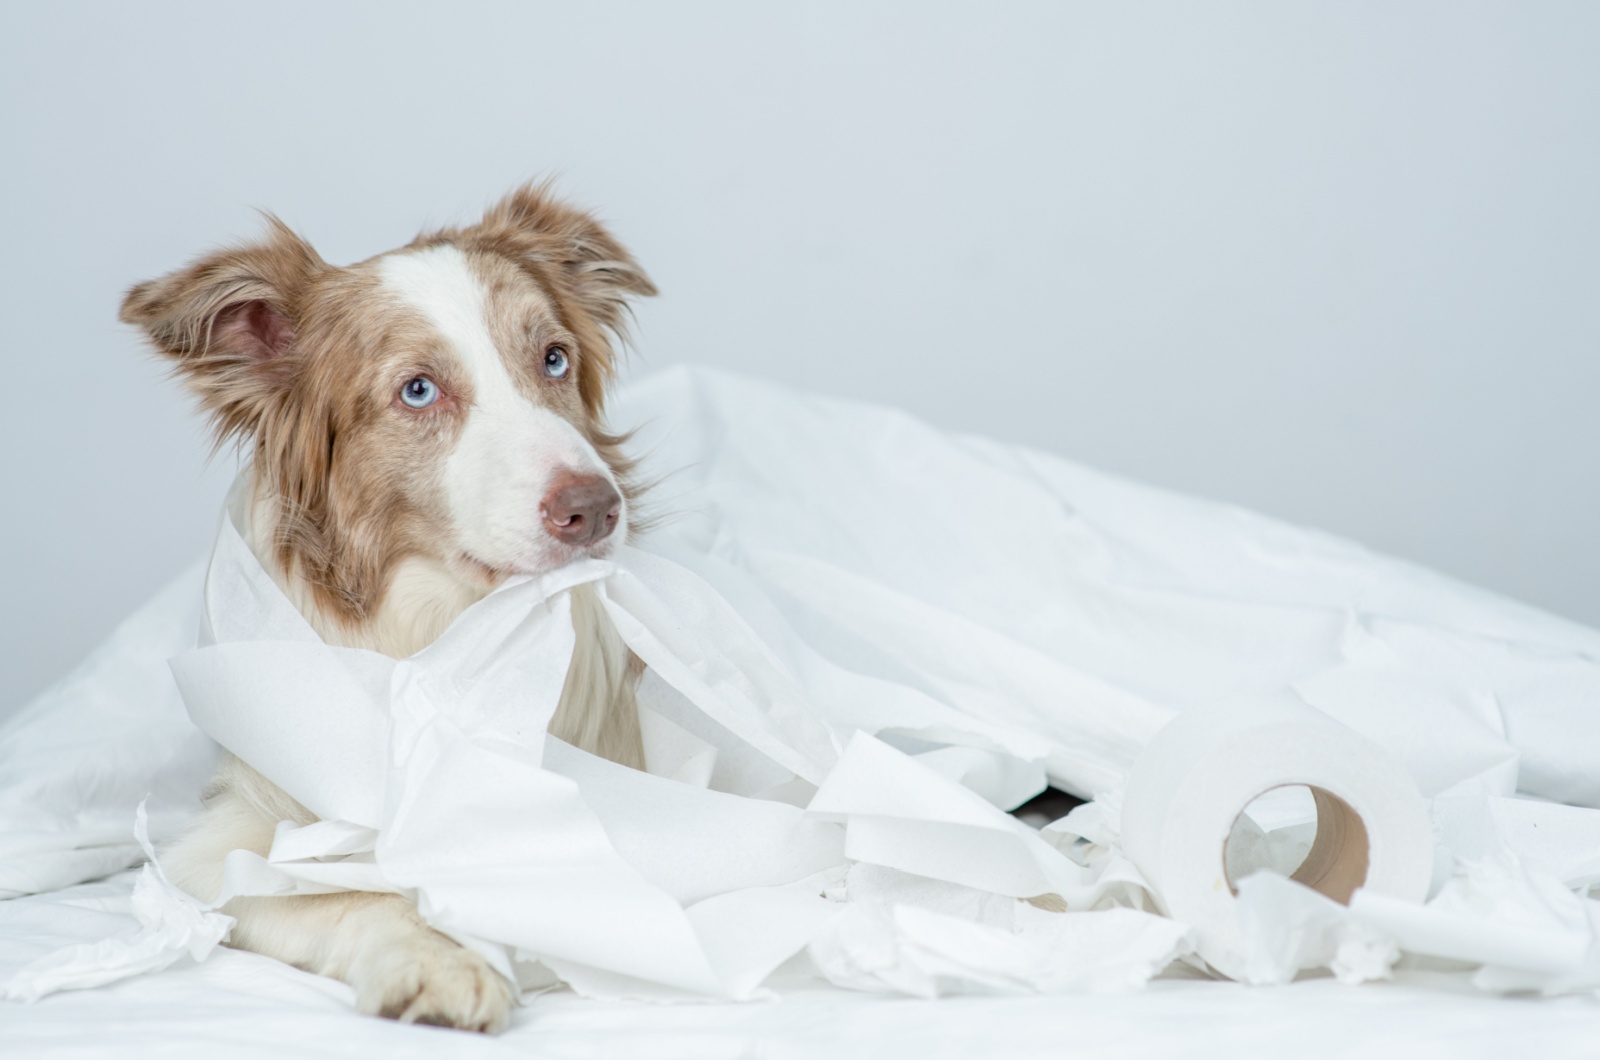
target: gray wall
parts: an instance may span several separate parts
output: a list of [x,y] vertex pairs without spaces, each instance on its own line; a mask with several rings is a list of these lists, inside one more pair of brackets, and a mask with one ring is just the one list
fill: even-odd
[[122,289],[258,226],[250,206],[274,209],[338,262],[390,248],[428,224],[464,218],[526,176],[558,172],[570,194],[600,209],[654,273],[665,294],[641,312],[639,370],[692,360],[906,407],[937,423],[1030,443],[1109,469],[1337,531],[1580,619],[1600,623],[1600,496],[1591,467],[1600,446],[1600,318],[1600,6],[1592,4],[817,4],[10,5],[0,15],[0,343],[7,371],[0,549],[9,570],[0,610],[0,714],[37,690],[206,545],[231,458],[205,466],[206,442],[185,401],[113,315]]

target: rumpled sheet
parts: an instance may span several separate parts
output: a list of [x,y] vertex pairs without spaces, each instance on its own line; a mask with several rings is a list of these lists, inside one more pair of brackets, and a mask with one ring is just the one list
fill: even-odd
[[[1397,911],[1358,898],[1347,909],[1273,875],[1240,882],[1240,916],[1257,942],[1250,979],[1279,983],[1304,968],[1328,967],[1348,982],[1388,976],[1403,951],[1480,963],[1476,984],[1490,989],[1593,990],[1595,811],[1512,798],[1514,792],[1594,806],[1600,793],[1600,635],[1313,532],[1120,482],[1026,450],[940,434],[896,413],[810,399],[707,373],[671,372],[634,386],[618,404],[617,423],[645,423],[646,472],[667,473],[654,503],[677,516],[640,545],[724,598],[843,750],[836,765],[800,755],[769,771],[716,770],[754,744],[661,671],[642,697],[675,779],[631,773],[547,739],[539,756],[520,746],[521,764],[602,824],[610,851],[667,901],[647,933],[687,920],[706,967],[668,976],[575,930],[572,950],[514,945],[507,959],[532,959],[590,997],[753,996],[790,955],[836,986],[919,995],[1123,989],[1143,983],[1187,952],[1183,926],[1148,913],[1155,903],[1117,845],[1119,787],[1141,748],[1177,710],[1203,710],[1259,688],[1285,687],[1389,749],[1430,797],[1444,838],[1433,903]],[[384,820],[330,806],[337,821],[316,837],[283,833],[266,865],[296,888],[373,878]],[[818,859],[785,865],[786,879],[699,871],[724,862],[684,856],[776,827],[814,836]],[[1048,783],[1097,800],[1039,834],[1004,813]],[[119,769],[119,793],[194,770],[204,750],[178,756]],[[629,827],[669,790],[706,829]],[[1471,803],[1490,826],[1451,831],[1443,811]],[[170,639],[177,600],[133,623]],[[36,711],[6,734],[11,747],[39,738]],[[145,709],[170,717],[172,693],[153,684]],[[72,864],[85,849],[64,829],[53,852]],[[35,831],[28,857],[49,867],[51,848]],[[433,917],[474,903],[423,904]],[[383,885],[423,892],[382,872]],[[93,666],[75,682],[96,685]]]
[[[137,977],[97,989],[57,993],[33,1005],[0,1003],[0,1052],[7,1056],[68,1060],[99,1055],[128,1060],[313,1057],[340,1060],[537,1057],[541,1060],[849,1060],[969,1060],[974,1057],[1032,1060],[1083,1054],[1107,1060],[1152,1060],[1256,1057],[1419,1058],[1589,1057],[1600,1038],[1600,1005],[1585,997],[1530,999],[1480,993],[1464,983],[1464,975],[1398,968],[1395,980],[1351,989],[1328,977],[1310,977],[1282,987],[1262,988],[1187,976],[1177,967],[1139,991],[926,999],[838,989],[815,981],[779,979],[780,1000],[669,1005],[587,999],[563,990],[541,994],[514,1012],[509,1030],[494,1038],[358,1016],[350,987],[255,954],[221,947],[205,963],[182,962],[161,974]],[[42,953],[104,937],[129,922],[130,876],[0,903],[0,980]]]

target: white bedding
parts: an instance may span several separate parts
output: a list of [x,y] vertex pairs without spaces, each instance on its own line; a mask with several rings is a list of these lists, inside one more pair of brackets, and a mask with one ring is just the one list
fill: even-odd
[[[1171,496],[995,442],[943,435],[896,413],[813,399],[706,373],[676,371],[633,385],[615,405],[618,425],[638,423],[662,523],[648,545],[693,568],[731,599],[809,689],[819,710],[849,703],[843,727],[878,732],[908,748],[927,741],[998,747],[1039,771],[993,801],[1012,804],[1044,780],[1087,797],[1116,787],[1146,740],[1173,712],[1282,684],[1396,753],[1426,795],[1523,795],[1600,806],[1600,634],[1347,544],[1223,506]],[[1268,1055],[1487,1054],[1512,1048],[1590,1056],[1600,1009],[1592,996],[1526,1001],[1473,992],[1462,974],[1400,970],[1398,983],[1348,989],[1324,978],[1272,990],[1170,978],[1138,993],[907,1001],[795,983],[778,1003],[661,1006],[592,1002],[563,993],[534,999],[508,1037],[493,1042],[350,1017],[347,989],[251,955],[222,950],[205,964],[24,1006],[0,1003],[0,1042],[71,1051],[214,1051],[218,1043],[278,1056],[289,1044],[339,1055],[516,1049],[554,1055],[1057,1055],[1070,1046],[1113,1055],[1236,1055],[1242,1045]],[[133,863],[132,806],[152,790],[157,832],[171,830],[192,803],[208,754],[194,739],[163,662],[188,644],[198,583],[192,573],[123,627],[107,648],[0,732],[0,893],[26,895],[0,904],[0,977],[67,942],[98,940],[127,922],[128,877],[44,893]],[[1600,862],[1568,843],[1559,852],[1575,880]]]
[[[222,949],[211,960],[95,990],[60,993],[33,1004],[0,1007],[0,1055],[23,1057],[213,1058],[238,1056],[359,1058],[519,1056],[656,1060],[810,1060],[967,1057],[1209,1058],[1265,1057],[1433,1058],[1592,1057],[1600,1053],[1600,1005],[1590,998],[1493,997],[1472,990],[1454,976],[1405,976],[1395,983],[1346,987],[1327,977],[1269,989],[1190,979],[1159,979],[1140,992],[1042,997],[956,997],[924,1002],[801,985],[776,1002],[661,1005],[589,1001],[564,992],[531,998],[506,1033],[495,1039],[435,1028],[404,1026],[352,1014],[349,988],[256,955]],[[0,903],[0,976],[60,944],[97,938],[123,919],[129,882],[126,878]]]

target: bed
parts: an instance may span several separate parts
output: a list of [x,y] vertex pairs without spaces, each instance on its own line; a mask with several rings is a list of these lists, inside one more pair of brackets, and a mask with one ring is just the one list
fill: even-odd
[[[701,370],[678,369],[632,384],[613,405],[615,423],[644,425],[635,443],[653,487],[650,546],[693,569],[727,596],[811,691],[829,720],[914,748],[956,728],[993,747],[1036,747],[999,802],[1017,804],[1046,784],[1086,800],[1115,790],[1147,742],[1175,714],[1279,684],[1388,749],[1432,799],[1498,799],[1497,821],[1525,806],[1565,830],[1551,844],[1519,839],[1522,857],[1559,861],[1561,881],[1583,897],[1599,874],[1600,736],[1600,634],[1355,545],[1222,505],[1171,495],[1017,447],[939,432],[893,411],[827,400]],[[0,1039],[9,1055],[525,1053],[558,1056],[729,1056],[1204,1055],[1594,1055],[1600,1016],[1593,988],[1575,980],[1553,998],[1476,989],[1469,966],[1403,959],[1389,981],[1350,987],[1317,972],[1272,989],[1212,980],[1180,961],[1142,988],[1008,996],[968,988],[934,999],[841,990],[811,975],[802,954],[772,975],[764,1000],[665,1004],[581,997],[562,987],[530,995],[507,1034],[493,1039],[364,1019],[351,1013],[349,988],[254,955],[220,948],[203,962],[181,961],[159,973],[0,1007]],[[130,829],[135,806],[147,799],[158,840],[191,814],[213,751],[188,723],[165,662],[193,641],[198,565],[124,624],[103,648],[0,730],[0,955],[0,981],[44,955],[126,930],[140,850]]]

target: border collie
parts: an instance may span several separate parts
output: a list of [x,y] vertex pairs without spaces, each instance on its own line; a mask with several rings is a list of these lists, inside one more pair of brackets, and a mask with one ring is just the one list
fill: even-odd
[[[261,562],[326,642],[405,658],[429,644],[463,611],[512,574],[540,574],[583,556],[605,557],[628,535],[633,494],[619,436],[607,432],[601,413],[631,299],[656,290],[634,259],[592,216],[555,200],[544,185],[514,190],[473,225],[427,233],[399,249],[347,267],[334,266],[274,217],[261,241],[219,251],[127,293],[121,319],[139,326],[195,394],[214,425],[218,445],[235,441],[251,455],[252,487],[247,538]],[[238,920],[228,942],[352,984],[360,1010],[396,1019],[486,1031],[503,1028],[515,999],[513,987],[481,957],[427,926],[412,902],[392,894],[349,892],[317,896],[236,898],[224,910]],[[581,748],[638,769],[643,759],[633,692],[640,668],[588,594],[573,597],[577,648],[550,731]],[[279,820],[310,824],[314,815],[240,760],[226,755],[206,793],[203,816],[163,857],[173,881],[204,901],[220,893],[224,855],[239,847],[266,855]]]

